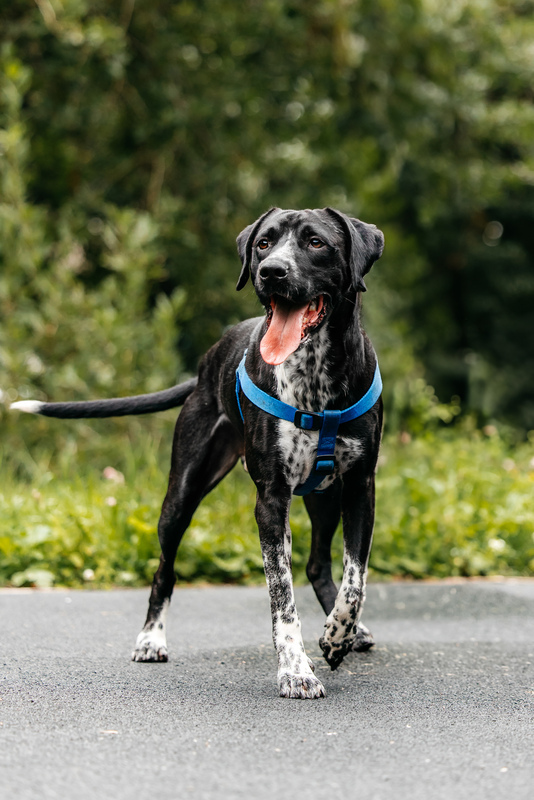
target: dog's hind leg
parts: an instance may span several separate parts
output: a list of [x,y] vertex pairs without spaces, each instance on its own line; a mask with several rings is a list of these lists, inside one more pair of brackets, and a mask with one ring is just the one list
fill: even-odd
[[311,550],[306,569],[307,576],[324,611],[328,615],[334,607],[337,594],[337,589],[332,578],[331,565],[331,544],[341,516],[341,482],[338,480],[324,492],[319,494],[311,493],[305,496],[304,501],[312,524],[311,539]]
[[172,465],[167,493],[163,505],[158,527],[158,534],[161,547],[160,565],[154,576],[146,621],[137,639],[132,656],[133,661],[164,661],[168,660],[165,626],[166,615],[175,583],[174,562],[179,544],[201,499],[230,471],[239,457],[242,449],[234,428],[224,415],[219,415],[214,403],[210,404],[191,402],[184,406],[177,423],[173,445]]
[[[311,541],[311,551],[306,570],[307,576],[326,615],[330,614],[334,608],[338,590],[332,578],[331,567],[331,544],[341,516],[341,481],[337,481],[325,491],[317,494],[311,493],[303,497],[312,524]],[[356,651],[366,651],[374,645],[372,633],[359,621],[355,640],[352,649]]]

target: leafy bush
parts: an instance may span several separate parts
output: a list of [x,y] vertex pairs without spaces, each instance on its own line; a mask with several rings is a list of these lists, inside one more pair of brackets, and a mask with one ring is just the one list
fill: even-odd
[[377,493],[379,497],[374,553],[371,563],[375,572],[416,577],[434,576],[527,575],[534,573],[534,510],[530,501],[534,484],[534,441],[511,450],[490,425],[486,434],[471,428],[467,421],[461,427],[384,447],[383,462],[379,470]]
[[[258,309],[252,290],[236,295],[235,235],[270,205],[299,208],[330,204],[380,225],[386,231],[386,252],[371,276],[387,327],[396,330],[424,364],[427,379],[442,402],[457,395],[484,420],[506,414],[513,425],[534,429],[534,361],[530,332],[530,313],[534,298],[534,141],[532,1],[462,0],[446,4],[430,0],[271,0],[202,0],[109,3],[105,0],[9,0],[0,10],[0,63],[4,164],[11,159],[15,142],[31,156],[25,180],[27,203],[13,207],[6,227],[25,219],[24,236],[5,241],[21,266],[32,260],[46,269],[50,242],[60,243],[59,256],[83,267],[82,282],[94,286],[109,268],[109,248],[119,209],[127,214],[129,232],[148,226],[151,251],[167,292],[178,286],[187,289],[189,313],[180,317],[180,353],[188,370],[228,325]],[[3,185],[10,197],[20,180],[12,170]],[[409,380],[400,392],[406,400],[416,387]],[[389,337],[393,364],[398,339]]]
[[[377,480],[377,514],[370,578],[502,575],[532,575],[534,571],[534,511],[531,500],[534,481],[534,441],[512,451],[492,428],[485,434],[469,429],[458,432],[444,431],[413,440],[388,437],[384,445]],[[0,476],[0,583],[15,585],[142,585],[150,580],[160,558],[156,527],[167,478],[158,461],[158,442],[146,433],[141,444],[142,461],[131,454],[124,484],[113,470],[99,471],[75,465],[73,477],[57,477],[41,466],[31,484],[16,481],[4,470]],[[242,583],[263,581],[262,559],[253,512],[255,487],[239,466],[200,506],[179,550],[176,567],[180,580]],[[296,582],[305,582],[305,567],[309,552],[309,523],[303,502],[297,497],[292,506],[293,563]],[[334,540],[335,577],[340,578],[342,558],[342,538],[339,531]]]
[[[389,575],[527,573],[532,570],[531,445],[512,451],[498,435],[486,437],[460,422],[450,431],[441,426],[459,417],[459,397],[484,420],[502,414],[524,431],[534,424],[531,329],[533,232],[532,31],[529,3],[460,0],[445,7],[434,0],[386,0],[246,3],[223,1],[139,4],[76,0],[29,3],[13,0],[0,11],[0,372],[1,580],[17,583],[82,584],[84,572],[97,584],[146,582],[157,554],[156,530],[173,415],[95,423],[30,419],[2,411],[15,398],[78,399],[155,390],[172,384],[230,324],[258,309],[252,290],[235,297],[235,234],[269,205],[292,207],[335,205],[379,224],[386,231],[386,254],[370,275],[364,312],[384,373],[388,436],[380,471],[374,573]],[[256,580],[262,572],[252,515],[252,486],[237,471],[201,506],[177,564],[185,579]],[[307,555],[307,525],[301,500],[294,503],[295,571],[302,577]],[[126,484],[111,488],[101,474],[108,464],[126,474]]]
[[[176,382],[181,365],[176,351],[177,319],[185,310],[185,294],[177,288],[169,297],[158,288],[163,262],[155,243],[158,230],[149,214],[105,204],[87,221],[74,206],[66,204],[58,211],[26,201],[29,166],[28,139],[19,115],[29,71],[12,58],[5,68],[9,79],[2,84],[7,123],[0,135],[0,197],[0,320],[0,426],[2,430],[0,461],[8,461],[12,470],[31,470],[28,447],[33,457],[42,457],[42,450],[62,452],[65,457],[79,450],[100,451],[106,434],[126,430],[118,421],[96,428],[86,422],[73,429],[36,420],[25,428],[26,438],[20,437],[21,423],[5,410],[14,399],[80,399],[141,393],[168,387]],[[89,254],[97,239],[100,244],[102,271],[97,281],[86,278]],[[160,423],[149,421],[144,424],[157,430]]]

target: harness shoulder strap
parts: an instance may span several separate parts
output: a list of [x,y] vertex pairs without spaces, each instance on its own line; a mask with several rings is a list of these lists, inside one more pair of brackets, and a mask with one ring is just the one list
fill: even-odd
[[236,376],[236,389],[240,414],[243,421],[243,417],[239,397],[239,390],[242,390],[246,397],[255,405],[267,413],[278,418],[286,420],[293,423],[297,409],[274,397],[261,390],[250,378],[245,367],[245,361],[248,350],[245,350],[243,357],[237,369]]
[[341,412],[341,416],[340,423],[349,421],[363,415],[374,406],[381,394],[383,386],[379,366],[377,360],[372,383],[370,387],[360,400],[348,408]]
[[316,489],[326,476],[335,471],[335,447],[339,425],[361,416],[374,406],[382,391],[382,382],[379,367],[377,362],[372,383],[369,389],[359,401],[343,411],[335,410],[325,410],[321,412],[302,411],[268,394],[255,385],[248,375],[245,365],[247,350],[245,350],[243,357],[236,371],[236,398],[241,418],[244,422],[240,399],[240,390],[256,406],[272,416],[291,422],[299,429],[308,430],[319,430],[317,453],[314,467],[306,481],[294,490],[294,494],[304,495]]

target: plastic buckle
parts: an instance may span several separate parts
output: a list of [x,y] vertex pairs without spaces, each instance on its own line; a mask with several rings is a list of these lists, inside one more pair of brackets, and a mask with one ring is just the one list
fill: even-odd
[[303,430],[307,430],[316,431],[321,429],[323,422],[323,415],[315,412],[311,412],[296,410],[293,422],[296,427]]
[[334,456],[317,456],[315,460],[315,472],[318,472],[320,474],[329,475],[333,473],[335,469],[336,464],[336,460]]

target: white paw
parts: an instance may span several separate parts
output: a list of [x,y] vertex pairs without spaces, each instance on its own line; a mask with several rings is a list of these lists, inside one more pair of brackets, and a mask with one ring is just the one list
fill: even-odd
[[344,657],[351,649],[356,637],[358,623],[356,605],[347,602],[336,606],[327,618],[325,625],[325,631],[319,642],[325,658],[332,670],[336,669],[342,661]]
[[166,647],[157,647],[148,643],[147,645],[140,648],[137,647],[132,653],[132,660],[138,662],[168,662],[168,653]]
[[326,692],[321,682],[312,674],[297,674],[283,673],[279,678],[280,697],[299,699],[314,699],[326,696]]
[[132,660],[138,662],[164,662],[168,661],[168,653],[166,645],[165,637],[161,635],[161,632],[157,628],[146,631],[142,630],[137,639],[134,651],[132,653]]

